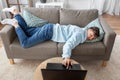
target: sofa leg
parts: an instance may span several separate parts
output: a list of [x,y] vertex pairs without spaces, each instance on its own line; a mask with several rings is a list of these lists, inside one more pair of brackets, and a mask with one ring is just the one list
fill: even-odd
[[102,61],[102,67],[106,67],[107,65],[107,61]]
[[10,64],[14,64],[14,59],[9,59]]

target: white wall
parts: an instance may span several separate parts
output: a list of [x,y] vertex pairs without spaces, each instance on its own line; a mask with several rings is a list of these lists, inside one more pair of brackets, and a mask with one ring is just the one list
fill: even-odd
[[90,7],[90,1],[92,0],[65,0],[66,8],[77,9],[89,9]]

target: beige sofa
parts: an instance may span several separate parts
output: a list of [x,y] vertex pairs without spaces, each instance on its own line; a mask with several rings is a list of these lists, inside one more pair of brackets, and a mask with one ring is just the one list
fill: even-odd
[[[33,14],[43,19],[48,20],[48,21],[53,23],[68,24],[72,24],[77,25],[83,27],[93,20],[99,17],[100,21],[101,24],[105,33],[103,40],[99,42],[91,43],[87,43],[81,44],[74,49],[73,50],[72,54],[72,58],[78,61],[89,60],[87,61],[94,60],[102,60],[104,65],[110,58],[112,49],[114,44],[114,41],[116,36],[115,32],[111,29],[104,19],[100,16],[98,16],[98,11],[96,10],[73,10],[67,9],[49,8],[26,8],[26,10],[27,10]],[[30,48],[25,49],[21,47],[17,37],[15,31],[13,27],[9,25],[6,25],[0,32],[0,34],[4,47],[6,53],[9,60],[12,65],[14,63],[14,59],[40,59],[44,60],[48,58],[59,56],[61,56],[62,52],[62,48],[64,44],[65,43],[58,43],[50,41],[47,41],[43,43],[37,45]]]

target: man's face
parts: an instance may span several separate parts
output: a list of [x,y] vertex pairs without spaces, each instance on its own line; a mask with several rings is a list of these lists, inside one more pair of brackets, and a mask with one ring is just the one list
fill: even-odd
[[87,32],[87,40],[91,40],[95,39],[95,37],[94,33],[92,29],[88,29]]

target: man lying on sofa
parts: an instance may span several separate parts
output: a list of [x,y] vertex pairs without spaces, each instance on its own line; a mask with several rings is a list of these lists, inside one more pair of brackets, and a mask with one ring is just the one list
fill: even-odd
[[62,56],[63,60],[63,64],[68,67],[70,64],[71,66],[71,61],[70,56],[71,58],[71,52],[73,48],[74,48],[81,43],[83,43],[87,40],[92,40],[98,37],[99,35],[99,28],[95,27],[92,27],[86,30],[86,29],[78,27],[79,26],[71,25],[66,25],[54,24],[50,23],[46,24],[41,27],[28,27],[25,21],[21,16],[22,15],[19,15],[18,9],[14,6],[10,8],[6,8],[2,10],[4,11],[8,11],[15,15],[13,16],[16,18],[12,19],[5,19],[2,21],[0,22],[3,24],[9,24],[14,26],[16,33],[19,39],[20,43],[23,48],[28,48],[30,47],[38,44],[48,40],[51,40],[55,42],[65,42],[65,45],[63,47],[63,52]]

